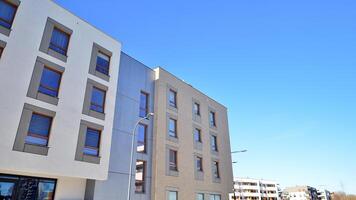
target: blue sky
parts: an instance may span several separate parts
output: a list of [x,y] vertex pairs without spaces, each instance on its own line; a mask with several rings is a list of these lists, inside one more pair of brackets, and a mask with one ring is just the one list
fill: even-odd
[[60,4],[122,42],[124,51],[151,67],[161,66],[170,71],[228,107],[232,150],[249,149],[247,153],[234,155],[232,160],[239,161],[234,170],[237,176],[271,179],[279,181],[282,186],[305,185],[319,186],[324,185],[332,190],[344,190],[350,193],[356,193],[356,21],[356,0],[301,0],[295,1],[275,0],[265,1],[261,0],[207,1],[197,0],[163,1],[123,1],[119,0],[89,1],[55,0]]

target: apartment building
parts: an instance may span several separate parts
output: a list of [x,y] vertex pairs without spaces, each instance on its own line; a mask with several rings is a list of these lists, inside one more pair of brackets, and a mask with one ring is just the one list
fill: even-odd
[[65,10],[49,0],[0,0],[0,84],[2,88],[0,92],[0,193],[0,199],[83,199],[87,179],[102,180],[108,179],[109,159],[115,107],[121,44],[84,21]]
[[296,186],[292,187],[288,187],[283,190],[283,199],[294,200],[318,200],[318,196],[317,189],[313,187],[309,186]]
[[259,179],[247,178],[235,178],[234,181],[234,192],[229,195],[231,200],[237,200],[235,199],[244,200],[279,200],[279,184],[275,181]]
[[155,69],[155,96],[154,111],[155,115],[154,122],[152,176],[152,199],[184,200],[189,199],[198,199],[223,200],[228,199],[228,194],[232,189],[232,166],[231,162],[229,134],[227,119],[227,109],[223,106],[183,81],[161,68]]
[[93,200],[109,199],[130,200],[183,200],[188,199],[207,200],[227,200],[232,188],[232,172],[227,112],[225,107],[173,75],[161,68],[151,69],[133,58],[122,52],[120,43],[56,4],[50,0],[0,0],[0,84],[4,87],[0,91],[0,140],[0,199]]
[[318,199],[321,200],[331,200],[331,192],[325,189],[317,189]]

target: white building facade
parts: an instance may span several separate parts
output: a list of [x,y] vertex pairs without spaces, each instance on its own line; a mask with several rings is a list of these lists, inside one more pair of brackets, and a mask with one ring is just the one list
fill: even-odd
[[0,199],[84,199],[86,184],[86,179],[103,180],[107,179],[109,164],[110,149],[113,125],[118,74],[121,49],[121,44],[49,0],[0,0],[0,84],[2,88],[0,92]]
[[283,190],[283,199],[288,200],[316,200],[320,199],[318,197],[317,189],[313,187],[307,186],[295,186],[293,187],[288,187]]
[[269,180],[258,179],[246,178],[235,178],[234,181],[234,193],[231,193],[229,196],[231,200],[237,199],[242,200],[279,200],[278,187],[279,186],[277,182]]

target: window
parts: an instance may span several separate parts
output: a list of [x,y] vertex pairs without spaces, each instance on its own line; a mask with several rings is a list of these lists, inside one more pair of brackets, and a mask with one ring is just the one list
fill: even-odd
[[194,128],[194,141],[196,142],[200,142],[201,143],[202,142],[201,137],[201,130],[197,128]]
[[212,170],[213,172],[213,176],[214,178],[219,179],[220,178],[219,167],[219,163],[216,161],[214,161],[213,164],[213,170]]
[[139,116],[142,117],[146,117],[148,113],[148,94],[144,92],[141,92],[140,95],[140,107]]
[[52,179],[48,179],[33,177],[15,176],[17,175],[0,174],[0,200],[24,199],[47,200],[54,200],[54,195],[56,184],[56,180]]
[[197,193],[196,196],[196,200],[204,200],[204,194],[202,193]]
[[40,85],[38,91],[39,92],[53,97],[57,97],[58,95],[59,88],[61,79],[61,73],[46,67],[45,67],[42,72],[42,76],[40,81]]
[[91,99],[91,103],[90,108],[92,110],[100,113],[104,113],[105,97],[106,93],[107,92],[96,87],[93,87]]
[[145,191],[145,171],[146,165],[145,161],[136,160],[136,167],[135,184],[135,192],[140,193],[144,193]]
[[194,101],[193,107],[193,111],[195,115],[200,116],[200,104],[199,104],[195,102]]
[[87,130],[85,138],[85,145],[83,151],[84,154],[92,156],[98,156],[99,154],[100,138],[101,132],[100,130],[96,130],[91,128],[87,128]]
[[174,171],[178,171],[177,162],[177,151],[173,150],[169,150],[169,170]]
[[52,118],[50,117],[34,113],[33,112],[30,122],[29,126],[28,133],[25,139],[25,143],[30,144],[43,146],[47,146],[49,137],[50,127],[51,129]]
[[196,159],[196,167],[197,171],[201,171],[202,173],[203,169],[203,161],[202,157],[197,156]]
[[[6,29],[10,30],[12,26],[13,21],[17,10],[17,5],[12,4],[11,1],[0,0],[0,26]],[[10,34],[5,34],[8,35]]]
[[221,200],[221,195],[213,194],[210,195],[210,200]]
[[147,130],[147,126],[143,124],[139,124],[138,127],[137,132],[138,130],[137,135],[137,152],[144,153],[146,152],[146,142]]
[[67,55],[67,51],[69,42],[70,35],[63,31],[55,27],[54,27],[51,38],[49,48],[65,56]]
[[168,133],[170,137],[178,138],[177,137],[177,120],[170,118],[169,119],[168,129],[169,127],[169,133]]
[[42,52],[52,56],[64,62],[68,61],[67,60],[67,56],[70,39],[71,35],[73,31],[70,29],[51,18],[47,18],[47,20],[39,50]]
[[176,191],[168,191],[168,200],[178,200],[178,192]]
[[0,47],[0,58],[1,58],[4,48],[2,47]]
[[209,116],[209,120],[211,128],[212,127],[216,127],[216,125],[215,112],[211,111],[210,110]]
[[169,96],[168,98],[169,102],[169,106],[174,107],[172,108],[177,108],[177,92],[171,89],[169,89]]
[[218,151],[217,140],[217,136],[213,135],[211,135],[211,147],[212,151]]
[[99,51],[97,57],[96,67],[96,71],[97,71],[106,75],[110,75],[109,74],[110,58],[111,57]]

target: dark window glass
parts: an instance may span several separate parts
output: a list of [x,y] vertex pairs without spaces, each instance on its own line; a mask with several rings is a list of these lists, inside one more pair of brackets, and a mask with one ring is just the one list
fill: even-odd
[[145,191],[145,168],[146,164],[145,161],[136,161],[136,167],[135,184],[135,191],[138,193],[144,193]]
[[169,125],[168,123],[169,129],[169,136],[174,137],[176,138],[177,136],[177,130],[176,125],[177,127],[177,121],[175,119],[169,118],[169,123],[168,121]]
[[176,103],[177,95],[176,91],[175,91],[171,89],[169,91],[169,105],[172,107],[176,108],[177,106],[177,101]]
[[219,169],[219,163],[217,162],[213,162],[213,174],[215,178],[220,178]]
[[2,179],[1,178],[0,176],[0,199],[3,200],[10,200],[14,199],[15,195],[15,191],[16,183],[15,181]]
[[66,33],[55,27],[53,30],[52,34],[49,48],[61,54],[66,56],[67,52],[67,50],[69,42],[69,34]]
[[140,107],[139,116],[142,117],[146,117],[148,113],[148,94],[144,92],[141,92],[140,97]]
[[138,125],[137,140],[137,152],[146,152],[146,136],[147,126],[142,124],[140,124]]
[[99,154],[100,136],[100,131],[95,129],[87,128],[86,136],[85,140],[85,144],[84,148],[83,153],[87,155],[98,156]]
[[52,200],[54,199],[54,195],[55,181],[40,180],[38,184],[38,195],[37,200]]
[[99,89],[95,87],[93,87],[92,92],[91,100],[91,104],[90,109],[97,112],[104,113],[104,109],[105,99],[106,92],[103,90]]
[[197,157],[196,160],[196,166],[198,171],[203,171],[203,162],[201,157]]
[[169,169],[173,171],[177,171],[177,151],[171,150],[169,150]]
[[97,56],[96,69],[96,71],[100,72],[106,75],[109,75],[110,58],[110,57],[100,52],[99,52]]
[[211,193],[210,198],[212,200],[221,200],[221,196],[220,195],[212,194]]
[[195,116],[196,115],[200,116],[200,104],[196,103],[194,103],[193,108]]
[[196,128],[194,130],[194,138],[195,142],[201,142],[201,130]]
[[213,151],[218,151],[217,142],[217,137],[213,135],[211,137],[211,147]]
[[36,114],[32,114],[32,115],[29,126],[28,134],[26,137],[25,142],[29,144],[33,144],[37,145],[46,146],[48,142],[49,134],[50,129],[52,121],[52,119],[53,118],[42,115]]
[[17,7],[8,2],[4,0],[1,0],[0,3],[0,25],[8,29],[12,28],[11,27],[16,13]]
[[210,126],[215,127],[216,127],[216,125],[215,112],[210,111],[209,116]]
[[1,47],[0,48],[0,59],[2,55],[4,49]]
[[59,88],[61,77],[61,73],[58,72],[45,67],[43,70],[39,88],[39,92],[53,97],[57,97],[58,95]]

